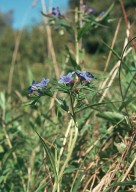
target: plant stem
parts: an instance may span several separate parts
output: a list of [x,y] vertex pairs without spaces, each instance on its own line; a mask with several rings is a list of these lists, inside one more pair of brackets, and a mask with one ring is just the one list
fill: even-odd
[[[67,157],[62,167],[58,176],[58,182],[57,183],[55,182],[53,189],[53,191],[51,192],[55,192],[57,188],[58,189],[59,188],[58,185],[60,185],[60,182],[64,173],[66,167],[70,159],[75,146],[78,135],[78,128],[76,124],[75,123],[74,129],[74,133],[72,129],[72,131],[74,134],[73,142],[72,143],[69,151],[67,155]],[[59,190],[57,191],[59,192]]]
[[[63,142],[63,145],[60,151],[58,161],[58,165],[60,161],[60,159],[61,158],[64,148],[64,147],[66,143],[69,132],[71,127],[73,123],[73,119],[72,118],[69,122],[68,127],[65,134]],[[59,169],[59,168],[58,167],[58,169]]]
[[72,144],[71,145],[71,149],[68,154],[66,159],[61,169],[60,173],[58,177],[59,182],[60,181],[64,173],[64,171],[71,157],[75,144],[77,139],[78,133],[78,128],[75,124],[75,133]]
[[71,92],[69,92],[70,100],[71,105],[72,115],[74,121],[76,124],[76,118],[74,110],[74,103]]

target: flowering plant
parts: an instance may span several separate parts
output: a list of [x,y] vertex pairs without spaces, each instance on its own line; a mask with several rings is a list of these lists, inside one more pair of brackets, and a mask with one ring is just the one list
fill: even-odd
[[[75,20],[70,20],[66,17],[63,16],[58,6],[53,8],[51,13],[47,14],[43,13],[44,16],[48,17],[49,25],[54,27],[55,25],[59,29],[65,30],[69,33],[74,37],[75,47],[75,55],[72,54],[68,46],[65,47],[69,60],[74,70],[67,73],[66,75],[62,74],[60,76],[57,80],[48,79],[44,78],[39,82],[33,81],[31,85],[28,88],[28,92],[29,98],[33,101],[29,104],[35,104],[43,95],[47,100],[47,95],[54,100],[53,104],[59,108],[62,112],[63,122],[66,117],[67,123],[63,136],[55,140],[54,153],[50,150],[47,142],[42,138],[36,130],[35,130],[43,144],[48,159],[50,163],[50,167],[52,171],[52,176],[54,179],[52,186],[52,191],[55,192],[57,191],[60,192],[63,179],[68,166],[74,152],[75,147],[76,147],[81,128],[80,121],[80,113],[84,110],[88,109],[91,110],[97,105],[102,104],[94,103],[90,103],[90,98],[94,99],[95,95],[99,93],[96,89],[95,85],[96,79],[95,75],[87,71],[81,69],[80,65],[83,58],[80,57],[80,53],[82,50],[81,38],[93,27],[99,26],[103,19],[106,19],[104,14],[99,21],[98,16],[94,16],[94,9],[89,8],[84,3],[81,7],[81,10],[75,9]],[[110,11],[108,9],[107,15]],[[61,162],[63,158],[63,163]]]
[[[63,145],[66,145],[67,139],[63,140],[63,144],[59,152],[57,167],[55,168],[53,164],[52,167],[53,171],[54,170],[55,177],[55,181],[54,185],[53,190],[55,192],[58,186],[58,180],[61,180],[62,178],[67,165],[71,157],[78,138],[79,130],[77,119],[77,113],[85,107],[86,108],[91,106],[89,105],[88,105],[83,102],[86,97],[87,93],[87,92],[83,93],[83,91],[87,90],[91,91],[90,86],[93,87],[93,83],[91,86],[91,82],[94,78],[94,75],[87,71],[81,71],[76,71],[70,72],[66,75],[60,75],[60,79],[55,83],[54,82],[55,88],[55,89],[52,87],[48,87],[51,80],[43,78],[40,82],[33,81],[32,83],[33,84],[28,87],[28,91],[29,97],[33,99],[32,104],[36,104],[36,103],[41,96],[47,96],[54,97],[55,100],[60,107],[66,112],[70,115],[71,119],[68,126],[65,134],[65,138],[67,138],[68,134],[72,134],[73,139],[71,144],[71,148],[66,158],[64,165],[60,169],[60,164],[61,164],[60,160],[64,150]],[[69,96],[67,98],[63,96],[63,99],[59,97],[54,96],[54,95],[57,90],[58,94],[59,92],[64,93]],[[43,140],[41,136],[39,136],[45,146],[45,150],[48,154],[49,153],[48,148]],[[49,158],[51,162],[55,160],[50,156]],[[50,90],[50,95],[49,93]]]

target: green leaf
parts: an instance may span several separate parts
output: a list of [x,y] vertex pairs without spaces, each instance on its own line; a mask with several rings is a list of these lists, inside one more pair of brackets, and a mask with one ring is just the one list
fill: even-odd
[[28,83],[31,84],[34,78],[32,71],[29,65],[27,65],[27,75]]
[[60,20],[56,20],[58,21],[57,24],[64,28],[69,32],[71,32],[72,28],[73,27],[69,25],[66,19],[58,19]]
[[129,186],[136,185],[136,181],[125,181],[123,182],[118,182],[114,184],[113,184],[107,188],[106,192],[110,191],[108,190],[111,189],[113,187],[120,186],[124,186],[131,185]]
[[101,103],[97,103],[89,105],[84,105],[80,110],[76,110],[75,113],[77,113],[86,109],[91,108],[98,106],[107,104],[112,103],[116,103],[114,102],[103,102]]
[[[107,44],[108,43],[103,42],[108,49],[111,50],[114,55],[120,60],[121,60],[121,58],[119,54]],[[123,61],[122,60],[122,62],[123,62]]]
[[35,105],[38,101],[40,97],[36,99],[31,102],[30,105]]
[[81,173],[80,175],[75,182],[75,184],[73,188],[70,192],[77,192],[79,186],[81,182],[82,176],[83,178],[84,173]]
[[36,191],[34,192],[43,192],[44,189],[46,185],[46,183],[45,183],[41,185],[36,189]]
[[37,103],[41,96],[39,95],[33,96],[35,95],[29,97],[29,99],[31,101],[23,102],[22,104],[23,106],[34,105]]
[[56,17],[52,15],[46,14],[45,13],[41,11],[41,13],[42,15],[51,19],[56,19]]
[[76,60],[75,60],[70,52],[68,47],[67,46],[65,47],[67,52],[69,56],[70,61],[75,71],[76,70],[81,70],[80,66],[77,64]]
[[127,101],[122,102],[122,104],[119,109],[120,112],[124,107],[126,107],[131,103],[135,101],[136,101],[136,97],[131,97],[126,100]]
[[50,148],[49,147],[49,146],[45,141],[39,134],[35,129],[34,130],[37,134],[39,136],[40,140],[42,143],[46,153],[47,157],[48,161],[49,160],[52,170],[54,173],[56,180],[57,178],[57,173],[55,163],[55,158],[52,153]]
[[72,88],[64,84],[59,83],[61,84],[58,84],[59,87],[65,90],[66,90],[66,91],[71,89]]
[[0,183],[2,183],[4,181],[4,177],[6,177],[1,175],[0,179]]
[[106,19],[107,18],[114,7],[114,3],[112,3],[108,10],[102,15],[104,16],[98,16],[96,19],[97,22],[99,22]]
[[10,149],[5,153],[3,158],[2,159],[3,164],[6,164],[7,162],[10,158],[15,150],[16,147],[13,147]]
[[63,100],[61,105],[60,105],[62,109],[68,112],[69,111],[69,107],[66,102],[67,101]]
[[22,114],[20,115],[19,115],[16,117],[8,121],[6,121],[7,126],[8,125],[14,122],[15,122],[20,119],[25,115]]
[[22,106],[26,106],[31,105],[32,101],[26,101],[28,102],[24,102],[23,101]]
[[78,32],[78,40],[80,40],[83,36],[90,28],[93,22],[94,21],[89,21],[91,22],[86,22],[83,26]]
[[4,110],[6,103],[5,93],[4,92],[0,92],[0,105]]
[[55,143],[59,148],[63,147],[63,145],[61,141],[59,140],[61,139],[56,139]]
[[3,153],[4,151],[4,149],[2,145],[0,145],[0,153]]
[[116,112],[107,111],[102,113],[97,114],[98,117],[104,118],[104,119],[113,121],[118,120],[124,119],[125,116],[123,114]]
[[51,88],[45,88],[43,92],[44,92],[44,94],[50,97],[54,96],[53,95],[52,90],[51,92]]
[[81,100],[85,99],[87,96],[87,94],[82,92],[79,92],[78,95],[78,99]]
[[77,168],[74,166],[70,166],[67,168],[66,169],[64,172],[64,174],[71,173],[72,173],[77,170],[79,170],[79,168]]

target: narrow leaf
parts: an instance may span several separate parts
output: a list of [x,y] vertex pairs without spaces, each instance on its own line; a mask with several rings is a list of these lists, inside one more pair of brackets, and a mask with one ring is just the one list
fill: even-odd
[[129,186],[136,185],[136,181],[125,181],[123,182],[118,182],[114,184],[113,184],[107,188],[106,192],[110,191],[108,190],[111,189],[113,187],[120,186],[124,186],[131,185]]
[[126,107],[131,103],[135,101],[136,101],[136,97],[131,97],[126,100],[128,101],[123,102],[121,106],[120,107],[119,111],[120,111],[125,107]]
[[68,53],[70,60],[70,61],[72,65],[75,70],[81,70],[80,66],[77,64],[76,60],[75,60],[70,52],[68,47],[66,45],[66,50]]
[[[75,113],[77,113],[84,110],[90,108],[94,108],[92,107],[103,105],[111,103],[116,103],[114,102],[103,102],[101,103],[97,103],[89,105],[84,106],[84,107],[79,110],[76,110]],[[120,102],[120,101],[119,100],[119,102]]]
[[90,28],[93,22],[92,21],[90,22],[86,22],[80,30],[79,29],[78,36],[78,40],[80,40],[83,36]]
[[97,116],[105,119],[113,121],[118,120],[120,120],[124,118],[124,115],[120,113],[116,112],[107,111],[102,113],[97,114]]
[[77,192],[79,186],[81,182],[82,176],[83,178],[84,173],[81,173],[77,180],[76,179],[75,184],[71,192]]
[[47,157],[51,165],[52,171],[53,171],[56,178],[57,178],[57,175],[55,163],[54,159],[56,158],[54,158],[52,153],[51,150],[48,145],[44,140],[35,129],[34,130],[37,134],[39,136],[40,140],[42,143],[44,148],[47,155]]

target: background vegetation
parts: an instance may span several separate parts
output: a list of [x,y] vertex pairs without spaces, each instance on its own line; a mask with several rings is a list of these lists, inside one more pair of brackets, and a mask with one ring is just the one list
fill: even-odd
[[[123,0],[123,7],[120,1],[91,1],[87,0],[85,4],[89,7],[93,7],[95,17],[97,17],[104,11],[106,12],[113,2],[114,6],[106,19],[101,21],[99,26],[90,28],[88,32],[82,35],[82,49],[80,49],[80,69],[89,71],[96,76],[92,94],[85,97],[92,106],[86,110],[82,111],[78,114],[79,135],[71,158],[67,166],[63,176],[60,191],[72,192],[79,191],[83,192],[91,191],[95,192],[126,191],[136,191],[136,167],[134,166],[136,162],[135,128],[136,124],[136,80],[135,76],[136,72],[136,46],[134,41],[128,43],[136,34],[136,25],[135,1],[131,1]],[[38,81],[43,77],[54,79],[59,79],[60,74],[66,74],[70,71],[74,70],[72,63],[68,59],[68,53],[66,50],[66,44],[69,49],[70,53],[75,60],[75,39],[68,29],[52,27],[48,29],[46,22],[47,17],[44,17],[44,21],[34,26],[20,30],[16,30],[12,28],[13,16],[13,11],[6,13],[0,13],[0,101],[0,192],[34,191],[39,192],[52,191],[54,178],[49,160],[45,154],[42,143],[34,130],[35,129],[48,145],[50,151],[61,150],[63,140],[67,125],[70,119],[64,111],[50,97],[42,97],[35,105],[25,106],[22,104],[29,101],[25,91],[34,79]],[[79,1],[69,0],[69,9],[64,18],[74,18],[74,10],[77,5],[79,8]],[[65,161],[67,153],[67,143],[60,163],[61,167]],[[105,103],[100,106],[99,103]],[[124,53],[122,58],[123,49]],[[128,46],[124,49],[127,44]]]

